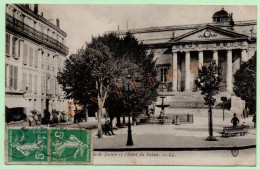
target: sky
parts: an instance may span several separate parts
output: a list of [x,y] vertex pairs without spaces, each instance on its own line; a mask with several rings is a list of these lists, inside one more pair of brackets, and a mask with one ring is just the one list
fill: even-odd
[[61,29],[67,33],[66,44],[69,48],[69,55],[74,53],[83,46],[85,41],[89,42],[92,36],[102,35],[105,31],[116,31],[119,24],[119,29],[122,30],[130,29],[152,27],[163,26],[180,25],[193,24],[208,23],[212,22],[212,15],[223,8],[229,13],[233,13],[233,17],[234,21],[249,20],[256,20],[257,13],[256,10],[256,6],[223,6],[217,5],[207,6],[195,5],[191,6],[185,5],[95,5],[91,4],[75,5],[70,4],[68,5],[62,4],[56,5],[40,4],[39,7],[40,12],[43,12],[44,17],[48,19],[52,19],[55,21],[59,17]]

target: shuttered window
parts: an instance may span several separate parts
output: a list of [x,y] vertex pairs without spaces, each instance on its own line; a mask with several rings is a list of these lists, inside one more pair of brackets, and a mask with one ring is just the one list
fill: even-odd
[[23,64],[26,65],[27,65],[27,63],[28,51],[27,44],[24,44],[23,47]]
[[41,76],[41,93],[44,94],[45,92],[45,76]]
[[13,74],[14,74],[13,70],[13,66],[11,64],[9,67],[9,89],[12,89],[13,87]]
[[55,81],[56,81],[55,92],[56,95],[59,95],[59,86],[57,78]]
[[55,94],[55,79],[53,78],[51,78],[46,81],[48,81],[47,94]]
[[32,74],[29,74],[29,83],[28,92],[30,92],[31,94],[32,90]]
[[34,93],[37,94],[37,88],[38,82],[37,84],[38,78],[38,76],[36,75],[34,75]]
[[32,66],[33,64],[33,48],[31,47],[29,47],[29,66]]
[[27,74],[25,73],[23,73],[23,75],[22,79],[23,77],[22,81],[23,83],[22,82],[23,90],[24,91],[26,91],[27,85]]
[[38,50],[36,48],[35,53],[35,58],[34,62],[35,60],[34,65],[36,69],[38,66]]
[[12,53],[13,57],[16,57],[17,53],[16,52],[16,39],[18,38],[13,37],[12,40]]
[[6,46],[5,51],[8,56],[9,54],[10,56],[10,35],[8,34],[6,34],[6,44],[5,48]]
[[13,89],[16,90],[17,90],[18,86],[18,67],[17,66],[13,66],[14,70],[13,69],[14,74],[13,79],[14,77],[13,83],[14,81]]

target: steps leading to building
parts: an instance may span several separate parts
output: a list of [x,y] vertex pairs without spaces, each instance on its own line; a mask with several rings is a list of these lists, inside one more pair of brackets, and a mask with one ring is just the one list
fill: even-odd
[[[169,108],[207,108],[208,106],[204,104],[204,95],[200,95],[202,94],[199,92],[168,92],[166,93],[160,93],[160,95],[157,100],[156,105],[161,104],[162,102],[162,98],[161,100],[160,96],[165,96],[164,100],[164,104],[168,104],[169,106]],[[230,94],[225,92],[221,92],[221,93],[215,96],[216,100],[215,104],[216,108],[221,108],[222,103],[221,98],[221,97],[226,96],[224,97],[230,98],[231,96]]]

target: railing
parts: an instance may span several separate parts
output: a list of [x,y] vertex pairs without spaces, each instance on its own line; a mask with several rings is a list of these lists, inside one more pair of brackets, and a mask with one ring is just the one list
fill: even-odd
[[6,25],[7,29],[8,27],[16,30],[28,36],[53,48],[57,50],[63,54],[66,55],[68,54],[68,47],[67,47],[58,41],[47,35],[37,30],[36,30],[23,22],[22,22],[8,14],[6,14]]

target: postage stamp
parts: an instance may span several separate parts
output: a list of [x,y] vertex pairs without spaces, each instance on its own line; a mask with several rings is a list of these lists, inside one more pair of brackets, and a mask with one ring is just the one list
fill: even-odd
[[9,128],[7,132],[8,136],[8,148],[7,163],[27,163],[25,162],[32,163],[44,163],[48,162],[48,131],[46,128]]
[[83,163],[91,163],[91,161],[92,153],[91,155],[92,149],[91,132],[89,132],[83,129],[75,129],[71,128],[69,129],[51,129],[50,132],[50,162],[53,163],[78,163],[76,164]]
[[7,135],[6,146],[6,164],[91,164],[92,160],[92,136],[91,132],[83,129],[73,128],[68,129],[64,128],[65,129],[52,128],[54,129],[46,128],[8,128],[6,133]]

